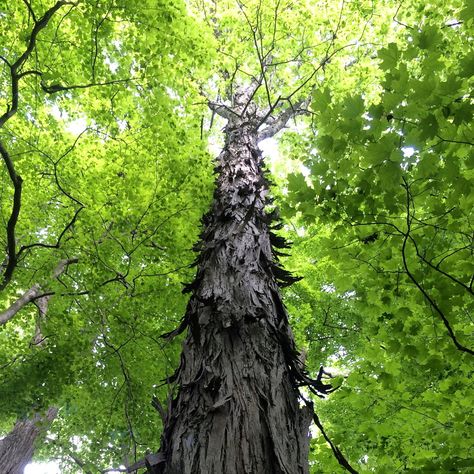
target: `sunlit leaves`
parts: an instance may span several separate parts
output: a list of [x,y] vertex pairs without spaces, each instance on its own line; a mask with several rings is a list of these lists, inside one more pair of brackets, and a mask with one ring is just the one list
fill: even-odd
[[[0,328],[0,356],[1,428],[6,431],[16,416],[26,416],[53,404],[61,409],[54,429],[57,442],[46,447],[66,459],[63,472],[72,469],[67,453],[72,450],[80,459],[105,468],[121,459],[138,445],[155,446],[161,421],[149,403],[152,393],[166,399],[165,389],[156,388],[175,366],[177,346],[165,348],[158,335],[171,329],[184,311],[180,282],[190,278],[191,246],[197,236],[199,219],[205,209],[210,193],[212,164],[205,149],[200,122],[202,112],[196,82],[207,77],[208,48],[205,42],[206,32],[196,28],[181,2],[134,2],[110,1],[99,5],[88,1],[65,6],[41,33],[25,69],[37,71],[21,78],[18,112],[2,130],[2,140],[23,180],[23,200],[17,228],[17,248],[24,247],[14,280],[0,297],[1,312],[36,282],[51,294],[46,318],[40,319],[34,303],[23,308],[9,324]],[[25,2],[13,2],[2,8],[2,56],[11,62],[23,51],[33,24]],[[2,220],[5,226],[11,208],[12,188],[2,166],[1,207]],[[7,107],[10,90],[7,62],[2,62],[0,107]],[[79,260],[57,279],[53,275],[56,265],[67,256]],[[44,92],[44,87],[75,87],[52,95]],[[51,5],[31,3],[38,17]],[[39,330],[45,342],[33,345],[34,332]],[[82,449],[70,440],[81,437]],[[0,238],[4,247],[5,232]]]
[[[419,472],[440,471],[470,465],[465,439],[470,439],[473,412],[467,406],[472,356],[457,349],[438,313],[427,298],[436,304],[448,320],[456,336],[468,349],[474,347],[472,319],[472,167],[470,159],[474,138],[468,124],[472,116],[471,51],[469,47],[469,3],[454,2],[438,8],[405,2],[396,12],[395,34],[376,50],[380,75],[372,71],[372,81],[357,92],[340,88],[340,83],[327,88],[330,104],[319,91],[314,97],[314,135],[300,155],[310,172],[309,178],[315,193],[310,202],[300,200],[306,193],[291,192],[287,195],[294,212],[286,214],[310,236],[314,244],[297,246],[313,259],[312,269],[306,268],[313,297],[327,313],[315,315],[316,327],[306,334],[306,343],[327,355],[326,364],[350,374],[331,401],[319,403],[336,438],[346,445],[346,455],[359,461],[360,470]],[[352,309],[337,330],[328,328],[328,320],[337,314],[336,303],[326,307],[325,299],[342,300]],[[324,450],[317,443],[316,472],[332,472]],[[308,290],[300,285],[295,294],[306,295]],[[346,331],[350,321],[358,321],[353,330]],[[409,271],[424,293],[412,281]],[[454,421],[464,419],[467,426]]]
[[[138,444],[142,450],[156,447],[161,422],[149,403],[152,392],[166,399],[165,389],[158,386],[176,364],[177,350],[164,345],[157,336],[174,327],[185,310],[179,283],[190,278],[191,246],[198,232],[198,221],[210,196],[211,161],[206,151],[207,122],[206,99],[227,99],[231,90],[251,78],[263,82],[254,99],[263,108],[281,98],[278,107],[288,106],[301,97],[312,97],[308,112],[281,140],[281,154],[297,163],[281,186],[280,207],[296,243],[288,267],[306,278],[285,293],[295,333],[312,371],[328,365],[341,387],[326,401],[318,402],[318,412],[329,434],[361,472],[439,472],[472,468],[472,360],[456,349],[427,294],[446,316],[460,342],[472,348],[472,230],[473,189],[472,80],[474,57],[470,47],[473,12],[471,1],[432,2],[308,1],[191,2],[114,0],[105,2],[85,1],[63,9],[42,33],[26,68],[37,71],[21,79],[19,111],[1,134],[24,180],[24,196],[18,228],[18,246],[41,244],[24,251],[15,279],[0,297],[2,309],[37,281],[54,294],[41,329],[48,342],[43,348],[30,345],[38,322],[36,306],[25,307],[11,324],[0,330],[2,428],[16,417],[52,403],[62,406],[56,428],[59,438],[47,448],[65,459],[69,450],[102,468],[120,460]],[[33,23],[24,2],[1,2],[2,56],[12,62],[23,50]],[[340,469],[321,436],[312,441],[312,471],[332,474]],[[0,171],[0,212],[5,225],[11,208],[12,187],[4,167]],[[0,106],[3,111],[10,101],[9,65],[0,63]],[[50,277],[58,261],[67,256],[80,259],[59,280]],[[46,95],[42,86],[92,86]],[[39,15],[53,2],[31,2]],[[262,61],[272,65],[262,77]],[[417,289],[408,271],[425,291]],[[81,436],[81,447],[70,439]],[[78,218],[67,227],[82,204]]]

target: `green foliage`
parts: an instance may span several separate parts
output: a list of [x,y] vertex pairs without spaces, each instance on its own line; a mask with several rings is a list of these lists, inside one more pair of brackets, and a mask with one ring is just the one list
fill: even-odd
[[[2,429],[8,430],[13,420],[53,405],[61,407],[51,439],[44,448],[46,457],[55,453],[64,459],[63,472],[76,472],[68,452],[103,469],[147,447],[157,447],[161,419],[150,403],[153,393],[166,400],[166,388],[158,388],[175,367],[179,345],[168,346],[158,336],[174,327],[184,311],[185,302],[180,293],[180,282],[192,277],[187,265],[194,259],[190,249],[197,236],[199,219],[209,203],[211,187],[211,164],[201,132],[196,81],[206,77],[205,64],[212,60],[183,5],[175,2],[132,2],[110,1],[97,7],[95,1],[63,6],[39,34],[33,52],[23,69],[39,71],[21,78],[18,111],[1,129],[1,139],[23,181],[21,209],[16,229],[16,249],[21,252],[14,276],[0,296],[1,312],[36,282],[42,285],[43,293],[52,293],[44,319],[33,304],[28,305],[0,330],[0,408]],[[34,24],[24,2],[10,2],[2,8],[2,55],[10,64],[24,51]],[[6,228],[11,210],[13,189],[5,166],[1,166],[1,216]],[[2,63],[1,74],[2,85],[0,97],[1,112],[11,104],[8,63]],[[52,275],[59,263],[68,257],[78,260],[56,279]],[[51,1],[32,5],[38,19],[52,5]],[[79,87],[48,94],[42,86]],[[44,340],[37,344],[33,342],[36,329]],[[2,247],[6,249],[6,234],[2,232]]]
[[[288,137],[288,148],[296,145],[303,164],[310,170],[309,181],[292,174],[288,180],[290,205],[285,206],[286,215],[309,236],[296,245],[295,253],[311,256],[310,263],[295,255],[293,260],[307,278],[289,298],[292,313],[312,313],[299,337],[307,345],[314,365],[324,364],[345,377],[342,387],[327,400],[317,404],[335,443],[341,443],[348,458],[358,462],[360,472],[469,472],[473,469],[471,448],[473,419],[471,385],[474,347],[472,313],[473,308],[472,225],[473,176],[471,159],[474,140],[470,126],[472,111],[472,76],[469,72],[473,52],[467,46],[472,19],[465,16],[469,6],[456,2],[434,6],[405,2],[397,14],[397,35],[377,49],[378,69],[355,89],[345,90],[328,86],[313,96],[314,132],[295,145],[296,137]],[[338,468],[319,437],[313,448],[315,472],[335,472]],[[299,300],[310,303],[302,308]]]
[[[79,472],[71,454],[94,470],[127,463],[158,447],[161,421],[149,402],[153,395],[166,402],[167,388],[161,385],[176,367],[180,343],[166,344],[158,335],[175,328],[185,309],[180,282],[191,279],[192,246],[211,196],[212,162],[206,146],[219,132],[206,108],[206,100],[226,100],[233,89],[253,77],[262,81],[254,100],[275,115],[286,105],[311,97],[309,112],[278,139],[283,162],[270,162],[276,184],[274,191],[294,247],[285,265],[305,278],[285,292],[293,327],[312,373],[322,365],[336,375],[333,386],[341,386],[326,400],[316,400],[317,411],[329,435],[359,472],[473,472],[472,351],[474,347],[472,313],[473,166],[472,136],[474,55],[470,43],[474,18],[472,1],[451,0],[442,4],[420,2],[322,1],[177,2],[171,1],[86,0],[62,5],[39,34],[19,80],[18,110],[0,129],[0,140],[23,181],[21,208],[15,231],[15,249],[20,255],[12,278],[0,294],[0,313],[36,283],[50,296],[45,318],[31,302],[0,328],[0,426],[5,433],[15,419],[55,404],[61,411],[39,456],[61,458],[63,472]],[[12,107],[11,65],[25,52],[35,24],[27,2],[0,2],[1,34],[0,57],[0,115]],[[15,188],[4,160],[0,169],[1,247],[6,249]],[[310,460],[313,473],[332,473],[342,470],[325,441],[315,428]],[[41,0],[30,3],[37,20],[55,3]],[[78,259],[56,278],[52,275],[64,259]],[[262,63],[272,65],[266,77],[261,76]]]

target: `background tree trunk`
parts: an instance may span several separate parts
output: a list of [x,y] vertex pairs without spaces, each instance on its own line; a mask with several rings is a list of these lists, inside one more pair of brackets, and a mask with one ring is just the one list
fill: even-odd
[[196,280],[184,289],[192,293],[181,327],[166,336],[173,336],[189,326],[181,357],[181,365],[174,377],[178,384],[177,396],[172,402],[165,424],[158,464],[149,471],[164,474],[253,474],[308,473],[309,426],[312,414],[307,407],[301,408],[297,386],[302,370],[277,284],[291,284],[295,279],[278,265],[272,246],[286,246],[284,240],[270,232],[272,216],[264,210],[268,201],[261,154],[258,148],[257,114],[244,104],[253,91],[249,90],[234,99],[241,114],[230,117],[226,130],[226,144],[218,159],[218,178],[212,209],[203,219],[205,227],[197,248],[200,252]]
[[39,438],[44,435],[57,414],[57,408],[50,408],[45,415],[41,415],[37,414],[28,419],[17,421],[13,429],[4,439],[0,440],[0,472],[3,474],[23,474],[26,465],[31,462],[34,452],[36,443]]

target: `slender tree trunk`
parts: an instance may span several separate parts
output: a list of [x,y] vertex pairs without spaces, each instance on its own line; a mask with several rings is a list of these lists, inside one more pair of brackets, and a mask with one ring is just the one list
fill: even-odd
[[31,462],[38,439],[45,434],[51,423],[57,415],[57,408],[50,408],[44,416],[37,414],[28,419],[17,421],[12,431],[4,438],[0,442],[0,474],[23,474],[25,466]]
[[180,367],[174,377],[179,387],[176,397],[171,403],[156,464],[148,471],[161,474],[296,474],[308,472],[309,426],[312,414],[306,406],[301,407],[297,385],[305,379],[278,287],[296,280],[278,265],[273,248],[285,246],[284,240],[270,232],[272,216],[264,210],[269,201],[261,153],[258,148],[257,124],[261,118],[252,105],[246,106],[252,92],[250,88],[234,97],[234,112],[227,113],[226,144],[218,159],[218,177],[212,210],[203,218],[204,228],[198,248],[197,277],[185,290],[192,293],[183,322],[177,330],[166,336],[172,336],[190,327],[184,342]]

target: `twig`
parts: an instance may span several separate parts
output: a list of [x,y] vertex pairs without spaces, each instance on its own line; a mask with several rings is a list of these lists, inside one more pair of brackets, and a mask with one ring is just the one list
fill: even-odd
[[349,463],[340,450],[331,440],[325,431],[321,422],[319,418],[314,409],[314,406],[312,402],[304,399],[306,406],[311,410],[313,419],[314,422],[320,431],[326,441],[330,446],[336,459],[341,466],[346,470],[352,474],[359,474]]
[[132,81],[131,77],[126,79],[120,79],[102,82],[95,83],[91,83],[80,85],[64,86],[60,84],[54,84],[49,86],[42,82],[41,83],[41,87],[43,91],[49,94],[53,94],[66,91],[78,89],[85,89],[93,87],[112,85],[116,84],[125,83]]
[[404,238],[401,251],[404,268],[406,273],[410,279],[424,296],[431,306],[440,317],[447,330],[450,337],[458,350],[465,352],[471,355],[474,355],[474,351],[464,346],[458,341],[450,324],[444,313],[426,291],[422,285],[417,281],[409,269],[406,254],[406,248],[411,228],[411,220],[410,209],[411,205],[409,185],[403,177],[404,187],[406,190],[407,195],[406,210],[406,220],[407,230],[404,234]]

